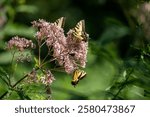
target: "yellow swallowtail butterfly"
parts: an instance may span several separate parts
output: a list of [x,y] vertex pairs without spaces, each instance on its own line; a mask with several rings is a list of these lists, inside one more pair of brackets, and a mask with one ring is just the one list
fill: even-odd
[[78,82],[86,76],[86,72],[82,70],[78,69],[76,69],[73,74],[73,78],[71,82],[72,85],[75,86],[79,83]]
[[54,22],[54,25],[59,26],[57,27],[63,28],[65,23],[65,17],[62,17],[58,19]]
[[85,22],[86,21],[82,20],[80,21],[76,24],[75,28],[72,29],[73,32],[72,33],[76,40],[79,41],[85,41],[86,42],[88,38],[88,35],[85,31]]

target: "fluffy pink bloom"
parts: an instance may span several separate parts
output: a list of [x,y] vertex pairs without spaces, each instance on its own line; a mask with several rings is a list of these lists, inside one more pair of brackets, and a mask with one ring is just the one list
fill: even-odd
[[35,36],[36,36],[37,39],[41,41],[42,40],[47,37],[45,36],[48,35],[49,32],[48,32],[47,28],[49,25],[50,24],[42,19],[37,20],[39,21],[33,21],[32,23],[34,28],[35,26],[38,30]]
[[70,74],[74,72],[74,70],[78,68],[77,64],[75,63],[74,59],[71,59],[73,58],[69,55],[67,55],[66,57],[65,55],[64,62],[64,68],[66,72],[66,73]]
[[35,21],[33,22],[33,26],[38,28],[39,30],[36,35],[37,39],[40,40],[44,39],[46,43],[46,45],[50,48],[52,48],[53,52],[53,57],[57,60],[61,67],[63,65],[64,61],[64,57],[67,53],[68,50],[67,49],[66,38],[64,34],[64,30],[61,28],[57,26],[53,23],[50,23],[43,20],[38,20],[40,21]]
[[57,61],[60,66],[64,67],[66,73],[71,74],[75,71],[74,70],[78,69],[78,67],[82,67],[84,68],[86,64],[86,59],[88,46],[88,42],[82,41],[75,41],[74,37],[72,34],[72,30],[71,30],[67,33],[67,37],[65,37],[64,32],[64,30],[56,25],[55,23],[50,23],[43,20],[38,20],[40,21],[36,21],[32,22],[33,26],[37,28],[38,30],[38,32],[36,34],[37,39],[41,41],[45,41],[48,48],[52,49],[53,53],[53,58]]
[[50,70],[47,70],[44,76],[40,78],[40,80],[42,83],[47,85],[52,84],[52,83],[55,79],[53,75]]
[[21,38],[17,36],[15,37],[13,37],[9,42],[8,40],[7,47],[9,49],[13,49],[14,47],[18,49],[19,51],[23,51],[25,49],[30,48],[34,48],[35,46],[32,42],[31,40],[28,40],[24,38]]
[[71,30],[66,34],[68,35],[67,38],[68,49],[70,54],[73,55],[72,59],[74,59],[78,64],[79,62],[80,67],[81,67],[85,68],[87,60],[86,61],[87,56],[88,46],[88,41],[84,42],[86,41],[78,41],[74,40],[74,38],[72,34],[72,30]]
[[45,20],[41,19],[38,21],[36,21],[32,22],[33,26],[37,28],[38,28],[38,30],[35,36],[36,36],[38,40],[46,39],[45,40],[48,47],[49,45],[49,47],[53,45],[53,43],[57,42],[62,44],[65,45],[66,45],[66,38],[64,34],[64,30],[61,28],[57,26],[53,23],[46,22]]

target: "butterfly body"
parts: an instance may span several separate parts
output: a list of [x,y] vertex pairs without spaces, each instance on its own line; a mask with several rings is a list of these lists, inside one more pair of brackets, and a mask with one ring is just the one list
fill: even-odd
[[77,85],[79,81],[83,79],[86,75],[86,72],[82,70],[81,70],[78,69],[74,71],[73,76],[73,80],[71,82],[72,85],[75,86]]
[[75,28],[72,29],[73,32],[72,33],[75,38],[75,40],[80,42],[81,41],[85,41],[86,42],[88,38],[88,35],[85,31],[85,22],[86,21],[83,20],[79,21],[75,27]]

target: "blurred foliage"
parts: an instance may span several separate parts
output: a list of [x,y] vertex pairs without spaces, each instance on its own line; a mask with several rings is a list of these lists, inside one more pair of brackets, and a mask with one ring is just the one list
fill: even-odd
[[[0,3],[0,96],[8,90],[8,95],[3,99],[46,99],[45,88],[42,84],[30,84],[22,82],[13,89],[7,86],[6,81],[10,79],[9,73],[10,73],[16,68],[11,68],[11,54],[5,49],[6,43],[12,36],[16,35],[28,38],[33,40],[34,38],[35,30],[31,27],[31,23],[33,20],[44,19],[52,22],[62,16],[66,17],[65,31],[67,32],[70,28],[74,27],[76,22],[82,19],[85,19],[86,25],[86,30],[90,36],[89,43],[88,60],[86,69],[87,75],[75,88],[70,84],[72,77],[63,73],[55,72],[55,80],[51,87],[52,89],[52,99],[122,99],[150,99],[150,38],[148,38],[148,30],[150,33],[150,28],[145,28],[146,25],[150,25],[148,20],[144,19],[146,17],[150,17],[149,11],[140,14],[139,10],[143,4],[146,4],[145,10],[150,9],[149,4],[149,0],[125,0],[127,1],[119,0],[35,0],[1,0]],[[17,67],[14,78],[10,78],[13,84],[21,78],[33,68],[35,62],[22,64]],[[142,23],[139,18],[143,18]]]

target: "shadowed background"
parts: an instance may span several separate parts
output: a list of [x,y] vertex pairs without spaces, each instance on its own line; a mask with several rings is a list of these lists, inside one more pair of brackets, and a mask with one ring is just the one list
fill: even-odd
[[[44,19],[47,21],[53,22],[60,17],[66,17],[66,21],[64,29],[66,34],[69,29],[74,27],[78,21],[84,19],[86,31],[90,35],[87,62],[85,70],[87,72],[87,76],[82,80],[79,83],[75,88],[71,85],[72,76],[59,72],[54,72],[55,80],[52,85],[52,99],[150,99],[150,64],[149,27],[149,19],[150,3],[146,0],[127,0],[123,2],[123,0],[35,0],[1,0],[0,3],[0,65],[1,69],[11,70],[10,66],[11,60],[11,54],[5,49],[6,43],[11,37],[16,35],[28,38],[34,40],[34,36],[35,30],[31,27],[31,23],[33,20]],[[44,86],[41,84],[34,84],[30,85],[23,85],[22,93],[23,93],[32,99],[44,99]],[[34,61],[30,63],[20,64],[15,71],[16,77],[12,79],[13,84],[26,73],[31,70],[34,65]],[[9,89],[1,79],[0,81],[0,95],[2,95],[5,91]],[[5,99],[21,99],[16,92],[10,90],[11,94]],[[41,56],[45,55],[44,50]],[[33,53],[37,54],[36,49]]]

